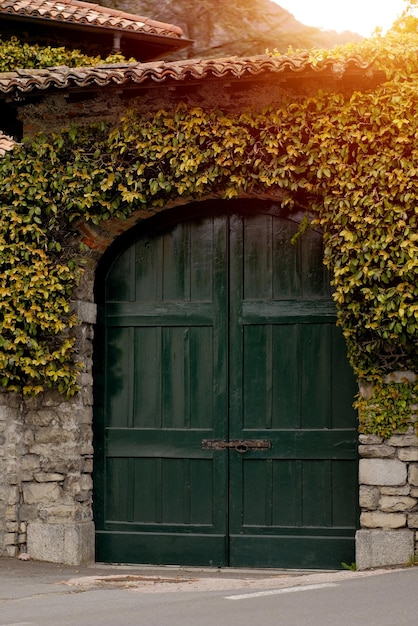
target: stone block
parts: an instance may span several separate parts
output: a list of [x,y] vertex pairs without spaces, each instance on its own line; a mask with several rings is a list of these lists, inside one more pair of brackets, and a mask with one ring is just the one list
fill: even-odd
[[408,527],[412,529],[418,529],[418,513],[414,512],[416,513],[410,513],[408,516]]
[[369,383],[367,383],[363,380],[360,379],[359,384],[359,390],[361,397],[365,399],[365,400],[369,400],[372,398],[373,394],[373,385]]
[[63,398],[61,394],[57,391],[48,391],[43,397],[42,401],[42,405],[45,407],[54,407],[58,406],[63,403],[62,402]]
[[92,324],[96,324],[97,314],[97,306],[95,303],[91,302],[77,300],[72,302],[73,309],[79,321],[83,323]]
[[364,570],[373,568],[407,564],[410,560],[414,553],[414,531],[410,530],[365,530],[363,529],[356,532],[356,564],[358,570]]
[[359,463],[359,480],[360,484],[380,486],[389,486],[402,485],[406,483],[407,475],[407,468],[405,464],[396,459],[361,459]]
[[8,521],[13,521],[17,519],[18,517],[18,513],[17,508],[19,508],[15,505],[10,505],[6,507],[5,516],[5,520]]
[[9,488],[8,497],[8,504],[11,505],[16,505],[19,503],[20,499],[20,492],[18,487],[16,486],[12,486]]
[[412,495],[413,497],[417,497],[410,493],[411,490],[409,485],[408,484],[403,486],[387,487],[381,487],[379,492],[383,495],[396,496],[405,496]]
[[410,464],[408,474],[408,478],[410,485],[417,486],[418,486],[418,464]]
[[360,444],[369,445],[374,445],[381,444],[383,441],[383,437],[377,435],[371,434],[360,434],[359,436],[359,440]]
[[70,432],[58,426],[53,426],[49,427],[43,427],[36,430],[35,435],[35,442],[38,444],[46,444],[56,446],[61,444],[65,444],[71,441],[72,437]]
[[394,495],[392,496],[386,495],[381,497],[379,504],[379,509],[383,512],[393,513],[400,512],[411,511],[415,507],[417,503],[416,499],[408,496],[398,496]]
[[379,445],[360,445],[358,449],[361,457],[366,458],[393,458],[396,453],[396,448],[391,446],[381,444]]
[[380,497],[379,489],[375,487],[361,486],[359,492],[359,503],[361,508],[364,509],[373,510],[377,509]]
[[23,457],[21,463],[21,467],[23,471],[35,471],[39,470],[40,464],[40,457],[37,455],[32,454],[28,454],[24,456]]
[[391,446],[400,447],[418,447],[418,438],[414,432],[409,433],[401,434],[396,434],[392,436],[387,440],[387,444]]
[[45,507],[39,506],[39,518],[45,521],[56,523],[57,522],[61,523],[74,521],[77,509],[77,506],[75,502],[68,504],[64,504],[46,505]]
[[61,492],[60,487],[55,483],[27,483],[23,485],[23,491],[24,501],[26,504],[53,503],[59,499]]
[[65,524],[56,524],[37,522],[28,523],[27,536],[27,545],[28,553],[32,559],[70,565],[77,565],[88,564],[94,562],[94,551],[95,539],[94,526],[93,522]]
[[362,527],[367,528],[392,529],[402,528],[406,526],[406,515],[403,513],[388,513],[377,511],[371,512],[362,512],[360,518],[360,523]]
[[388,384],[393,383],[397,384],[402,383],[408,382],[413,383],[417,380],[417,373],[410,371],[393,371],[385,376],[384,382]]
[[19,509],[19,516],[22,521],[26,521],[33,520],[37,518],[37,514],[38,508],[35,504],[29,505],[26,504],[22,504]]
[[47,409],[40,410],[32,410],[27,412],[26,419],[26,424],[36,427],[47,427],[51,425],[56,425],[58,420],[58,416],[53,410]]
[[418,448],[401,448],[398,452],[398,456],[399,460],[406,462],[418,462]]
[[55,482],[63,482],[65,478],[65,475],[58,473],[54,473],[40,472],[35,475],[35,481],[40,483]]
[[6,546],[11,545],[15,545],[17,542],[17,532],[7,532],[6,534],[5,532],[4,542]]

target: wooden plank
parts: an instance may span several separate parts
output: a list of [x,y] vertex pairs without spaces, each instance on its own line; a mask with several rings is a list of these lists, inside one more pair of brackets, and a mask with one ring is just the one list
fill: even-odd
[[[214,417],[215,403],[214,394],[216,389],[215,384],[219,379],[219,372],[218,355],[214,355],[215,341],[212,327],[200,327],[198,328],[190,328],[190,347],[189,351],[190,357],[189,368],[190,386],[189,390],[190,398],[190,428],[211,428],[214,424]],[[219,413],[215,416],[219,419]]]
[[299,325],[293,324],[282,324],[273,326],[273,378],[272,383],[273,403],[272,428],[281,429],[300,428],[302,424],[302,402],[301,391],[302,387],[301,370],[302,346],[302,338]]
[[[133,301],[137,303],[142,302],[157,301],[161,301],[163,297],[162,276],[160,270],[163,260],[163,241],[151,233],[140,238],[129,248],[135,255],[131,262],[131,268],[135,273],[135,292],[134,297],[128,298],[119,298],[119,301]],[[124,279],[123,274],[119,279],[123,283]],[[117,266],[117,261],[112,267]]]
[[302,482],[300,491],[300,495],[303,496],[302,511],[302,525],[306,527],[332,527],[332,497],[331,486],[332,482],[331,471],[331,460],[323,460],[304,460],[302,463]]
[[148,328],[135,328],[134,351],[136,356],[134,372],[133,373],[135,384],[132,383],[133,391],[131,392],[134,398],[134,415],[133,426],[137,428],[161,428],[162,416],[162,334],[160,328]]
[[332,387],[332,424],[333,428],[346,428],[356,423],[357,419],[353,404],[355,397],[358,392],[358,387],[349,362],[346,356],[347,350],[342,331],[339,327],[332,327],[331,381]]
[[158,480],[158,460],[153,458],[139,458],[134,460],[135,482],[135,487],[133,491],[129,496],[133,502],[134,510],[133,522],[137,523],[157,523],[160,517],[159,512],[159,504],[160,502]]
[[106,336],[105,400],[105,409],[104,413],[107,426],[128,427],[132,425],[133,415],[133,388],[134,366],[134,336],[132,328],[120,328],[116,329],[107,329]]
[[132,246],[120,254],[116,262],[111,267],[108,273],[105,288],[106,298],[107,302],[130,301],[135,300],[135,251]]
[[301,251],[300,238],[296,243],[292,243],[292,239],[298,229],[298,224],[289,220],[278,218],[274,218],[272,226],[273,228],[273,279],[272,296],[273,300],[292,300],[301,298],[302,294],[301,277]]
[[213,305],[209,303],[195,302],[197,303],[182,302],[160,303],[145,302],[137,304],[126,302],[110,303],[106,308],[106,323],[107,327],[118,326],[128,327],[157,325],[164,326],[188,326],[192,323],[196,325],[212,325],[213,321]]
[[358,438],[356,429],[329,430],[325,429],[293,430],[256,430],[248,429],[241,432],[241,438],[262,439],[267,439],[271,441],[271,450],[250,450],[244,454],[253,458],[302,459],[357,459]]
[[302,337],[301,342],[302,351],[301,360],[301,374],[302,427],[315,429],[322,428],[331,428],[332,422],[331,372],[332,360],[331,339],[332,325],[323,323],[306,325],[301,328]]
[[272,419],[272,350],[271,327],[260,325],[244,326],[243,344],[243,428],[266,428],[271,427]]
[[193,223],[193,234],[190,240],[190,253],[191,257],[190,266],[190,270],[191,274],[190,279],[190,300],[194,302],[212,301],[213,297],[214,279],[213,267],[214,253],[214,244],[216,220],[202,219]]
[[196,532],[191,535],[188,528],[184,533],[176,532],[167,533],[159,532],[140,532],[97,530],[96,535],[96,560],[111,563],[114,559],[114,555],[118,555],[118,561],[125,563],[136,563],[160,565],[180,565],[222,567],[227,564],[226,557],[226,547],[227,543],[225,534]]
[[275,460],[273,463],[273,478],[272,482],[273,496],[273,505],[272,526],[290,527],[288,526],[298,527],[302,526],[302,518],[303,496],[301,492],[302,478],[302,462],[299,460]]
[[212,438],[213,431],[208,429],[189,430],[183,429],[121,429],[107,428],[105,435],[105,454],[110,457],[150,457],[173,458],[187,458],[188,454],[192,458],[213,458],[214,451],[202,449],[202,439]]
[[256,215],[254,216],[248,216],[242,221],[243,229],[243,256],[242,260],[243,276],[243,300],[261,299],[264,300],[272,298],[272,217],[268,215]]
[[163,301],[170,301],[179,300],[190,301],[190,228],[188,224],[180,223],[169,230],[162,235],[163,245],[163,259],[162,266],[159,270],[162,276]]
[[262,535],[237,535],[233,534],[230,538],[230,566],[235,567],[242,567],[316,569],[341,569],[341,562],[352,563],[355,559],[355,540],[353,536],[313,536],[305,530],[305,534],[276,536]]
[[130,521],[130,506],[129,508],[131,486],[129,483],[129,473],[130,459],[127,458],[108,459],[106,465],[106,486],[105,509],[104,518],[105,516],[105,522],[110,521],[119,521],[126,522]]
[[324,254],[322,236],[317,232],[309,229],[300,237],[299,242],[301,246],[302,262],[301,280],[302,282],[302,293],[305,298],[312,296],[316,298],[321,296],[329,299],[331,296],[330,279],[329,274],[323,263]]
[[359,509],[358,486],[358,466],[357,459],[344,461],[332,462],[332,494],[331,498],[332,504],[332,515],[333,525],[343,527],[353,527],[357,528],[359,524]]
[[330,300],[316,299],[311,300],[303,300],[247,301],[242,304],[242,320],[244,324],[253,324],[260,323],[261,319],[266,323],[276,323],[280,324],[295,323],[305,324],[318,323],[323,323],[326,321],[334,322],[336,318],[335,304]]
[[242,486],[243,492],[243,503],[242,522],[243,526],[264,526],[271,525],[272,503],[272,495],[271,472],[272,472],[271,461],[267,460],[257,460],[251,461],[245,458],[241,460],[242,464],[243,482]]
[[162,345],[162,429],[187,428],[190,421],[190,406],[188,401],[189,387],[189,382],[188,375],[189,371],[187,359],[188,347],[188,328],[163,328]]
[[[190,520],[191,524],[201,524],[212,525],[214,522],[214,509],[213,505],[215,501],[214,494],[214,489],[218,489],[222,486],[214,483],[213,463],[209,460],[190,459],[190,487],[189,491],[190,501]],[[205,497],[201,496],[205,493]]]

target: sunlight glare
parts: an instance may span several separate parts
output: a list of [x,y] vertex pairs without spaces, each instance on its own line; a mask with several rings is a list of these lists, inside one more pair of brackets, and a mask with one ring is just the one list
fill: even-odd
[[346,2],[339,2],[335,0],[273,0],[280,6],[293,14],[296,19],[309,26],[314,26],[328,30],[331,29],[339,32],[346,31],[352,31],[364,36],[369,36],[379,26],[384,32],[391,26],[396,18],[400,16],[406,5],[405,0],[350,0]]

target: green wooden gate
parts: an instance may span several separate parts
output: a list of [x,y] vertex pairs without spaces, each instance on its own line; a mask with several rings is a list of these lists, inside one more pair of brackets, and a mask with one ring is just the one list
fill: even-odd
[[337,329],[327,273],[322,266],[322,237],[313,230],[291,243],[299,224],[277,215],[274,207],[259,205],[256,212],[247,212],[228,202],[229,212],[215,212],[166,225],[156,222],[137,234],[106,264],[98,291],[99,315],[96,349],[95,513],[98,560],[139,563],[269,567],[335,568],[354,559],[354,535],[358,519],[357,498],[356,421],[352,406],[355,384],[346,359],[344,341]]

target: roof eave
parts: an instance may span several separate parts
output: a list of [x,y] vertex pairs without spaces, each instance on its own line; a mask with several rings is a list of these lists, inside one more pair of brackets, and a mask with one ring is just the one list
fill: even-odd
[[[113,37],[117,35],[123,39],[138,43],[144,42],[152,44],[155,47],[160,49],[159,53],[147,57],[145,60],[148,61],[159,58],[170,53],[179,51],[193,44],[193,41],[186,38],[173,31],[173,35],[131,30],[115,26],[102,25],[82,23],[77,23],[61,20],[53,20],[46,18],[35,16],[14,15],[7,13],[0,13],[0,24],[3,19],[11,23],[19,21],[20,24],[25,23],[39,26],[40,28],[59,29],[62,31],[76,31],[82,33],[94,33],[98,35]],[[150,21],[144,22],[144,26],[152,27],[156,22]]]
[[319,89],[321,81],[333,91],[347,86],[351,89],[369,89],[385,80],[385,75],[375,67],[358,59],[353,59],[343,65],[328,62],[321,67],[311,65],[308,60],[298,57],[284,57],[278,60],[267,56],[245,58],[233,57],[222,59],[196,59],[172,62],[161,61],[144,63],[126,63],[73,68],[62,67],[39,70],[21,69],[14,72],[0,74],[0,97],[19,98],[55,90],[68,92],[93,91],[116,88],[125,90],[140,89],[148,89],[164,85],[176,88],[208,83],[247,84],[255,81],[288,85],[301,86],[305,83],[310,85],[309,89]]

